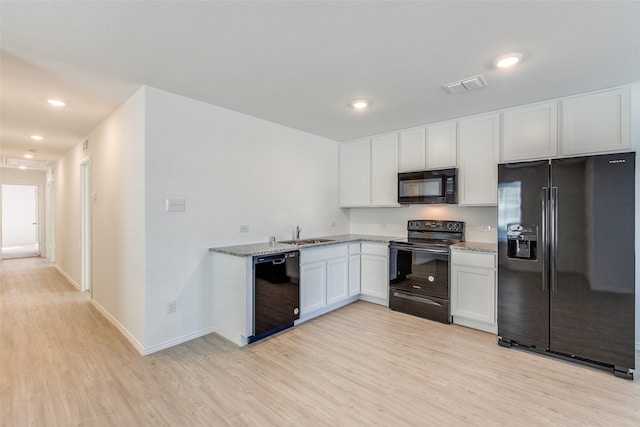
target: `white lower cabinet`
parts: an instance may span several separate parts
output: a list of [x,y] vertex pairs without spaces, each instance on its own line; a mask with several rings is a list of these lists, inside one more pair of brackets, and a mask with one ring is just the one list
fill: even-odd
[[361,254],[360,243],[353,243],[349,245],[349,263],[348,270],[349,278],[348,295],[349,297],[359,295],[361,288]]
[[319,261],[300,265],[300,308],[301,314],[306,314],[325,307],[326,303],[327,269],[326,261]]
[[367,301],[388,306],[388,294],[389,276],[388,272],[389,260],[389,252],[388,245],[384,244],[368,243],[361,243],[361,299]]
[[326,298],[327,306],[341,301],[348,297],[349,275],[349,261],[347,256],[341,256],[340,257],[327,260],[327,275]]
[[492,333],[497,333],[497,316],[496,255],[492,253],[452,249],[451,254],[451,313],[453,317],[453,323],[462,325]]
[[349,244],[327,246],[325,247],[300,250],[300,321],[304,321],[329,311],[349,302]]

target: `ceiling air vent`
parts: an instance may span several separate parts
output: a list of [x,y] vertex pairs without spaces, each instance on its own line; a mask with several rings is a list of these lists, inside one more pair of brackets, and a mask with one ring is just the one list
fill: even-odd
[[487,83],[481,75],[477,75],[444,85],[443,84],[443,88],[448,92],[452,94],[456,94],[465,92],[481,88],[487,86]]
[[35,160],[19,159],[4,157],[2,163],[2,167],[9,167],[13,168],[24,167],[31,169],[46,169],[49,165],[49,161],[39,161]]

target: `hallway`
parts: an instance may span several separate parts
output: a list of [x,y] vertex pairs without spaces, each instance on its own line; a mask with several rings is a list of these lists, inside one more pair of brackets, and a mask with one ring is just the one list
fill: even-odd
[[493,335],[453,325],[445,325],[393,312],[381,306],[359,302],[242,349],[213,334],[143,357],[91,304],[89,294],[76,291],[46,259],[34,258],[0,262],[0,423],[3,427],[44,426],[348,426],[501,425],[599,425],[640,426],[640,382],[617,379],[610,373],[498,346]]

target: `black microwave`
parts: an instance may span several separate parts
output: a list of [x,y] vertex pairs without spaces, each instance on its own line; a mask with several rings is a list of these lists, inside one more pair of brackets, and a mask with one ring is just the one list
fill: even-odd
[[457,168],[450,169],[430,170],[426,171],[398,173],[398,204],[457,204]]

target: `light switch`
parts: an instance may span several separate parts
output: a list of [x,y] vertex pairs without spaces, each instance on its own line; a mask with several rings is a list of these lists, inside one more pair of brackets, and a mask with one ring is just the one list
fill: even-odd
[[181,212],[185,211],[185,199],[165,199],[165,211],[168,212]]

